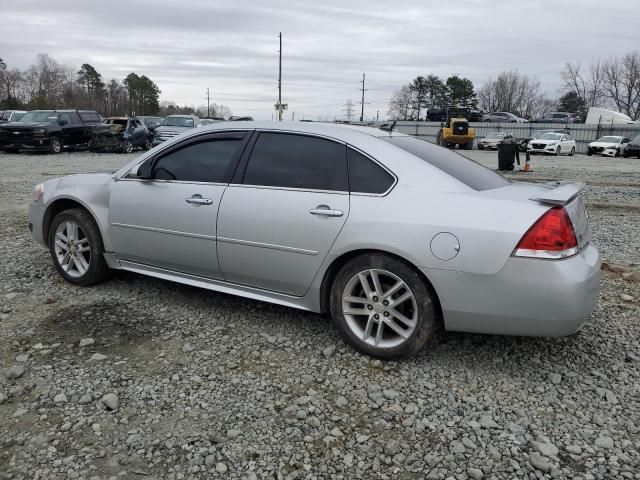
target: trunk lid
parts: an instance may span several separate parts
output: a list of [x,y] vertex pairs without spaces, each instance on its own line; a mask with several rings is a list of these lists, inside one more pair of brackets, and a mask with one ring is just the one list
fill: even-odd
[[516,182],[504,187],[482,192],[483,196],[509,201],[521,202],[527,204],[534,202],[545,207],[563,206],[571,219],[578,243],[578,249],[582,250],[590,241],[591,237],[586,210],[580,192],[585,186],[582,182],[562,181],[538,184],[520,182]]

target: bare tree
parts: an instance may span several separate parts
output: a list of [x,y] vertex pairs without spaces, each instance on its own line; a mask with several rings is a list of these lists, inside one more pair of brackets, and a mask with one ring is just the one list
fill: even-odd
[[634,51],[626,54],[620,58],[612,58],[604,62],[602,67],[604,80],[603,87],[607,95],[620,112],[627,114],[634,120],[640,118],[640,51]]
[[606,100],[606,95],[604,87],[605,76],[603,63],[599,59],[595,59],[586,70],[580,63],[566,63],[564,68],[561,72],[561,77],[564,84],[563,91],[565,94],[571,92],[575,94],[577,98],[577,102],[581,107],[580,115],[585,120],[589,107],[594,107],[603,106]]
[[489,79],[481,88],[478,92],[478,98],[482,109],[486,111],[502,111],[511,112],[522,117],[530,117],[536,114],[539,109],[541,97],[540,92],[540,83],[536,77],[519,73],[517,70],[501,72],[495,79]]
[[414,103],[413,93],[408,85],[403,85],[400,89],[395,91],[392,96],[389,103],[389,109],[387,113],[392,120],[407,120],[414,119],[414,112],[412,106]]

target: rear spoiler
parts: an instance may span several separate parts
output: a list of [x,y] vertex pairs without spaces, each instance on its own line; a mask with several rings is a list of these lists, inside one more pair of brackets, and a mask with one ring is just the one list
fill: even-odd
[[585,184],[580,182],[572,182],[569,181],[565,182],[553,182],[543,185],[549,189],[545,192],[529,198],[531,200],[554,205],[565,205],[571,202],[580,192],[585,186]]

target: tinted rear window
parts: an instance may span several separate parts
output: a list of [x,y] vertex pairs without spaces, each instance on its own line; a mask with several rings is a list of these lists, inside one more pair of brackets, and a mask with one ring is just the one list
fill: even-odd
[[346,150],[344,145],[328,140],[311,136],[280,133],[266,133],[262,132],[258,138],[249,159],[243,180],[243,184],[292,188],[311,189],[337,191],[348,191],[348,181],[346,155]]
[[97,114],[93,112],[79,112],[79,114],[81,118],[84,122],[99,122],[100,120]]
[[453,151],[439,147],[426,141],[407,136],[378,137],[418,157],[475,190],[480,191],[498,188],[510,184],[507,180],[493,171]]

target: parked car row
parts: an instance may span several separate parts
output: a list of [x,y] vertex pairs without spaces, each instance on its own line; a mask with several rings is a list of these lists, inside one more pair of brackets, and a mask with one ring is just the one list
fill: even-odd
[[[567,154],[571,156],[575,154],[577,147],[576,143],[567,130],[538,130],[532,138],[517,139],[521,146],[521,150],[533,154],[549,154],[554,155]],[[621,155],[625,158],[634,157],[640,158],[640,134],[632,140],[622,136],[604,136],[595,141],[588,144],[587,155],[600,154],[606,156],[616,157]],[[500,144],[508,135],[504,132],[489,132],[486,136],[477,139],[478,150],[491,149],[497,149]]]
[[[224,120],[223,118],[201,119],[194,115],[170,115],[164,118],[156,116],[118,117],[103,118],[94,110],[38,110],[27,112],[12,110],[0,112],[0,150],[7,152],[30,151],[40,151],[60,154],[64,148],[87,147],[92,151],[104,151],[130,153],[137,148],[147,150],[189,129]],[[252,120],[252,117],[229,117],[230,121]]]

